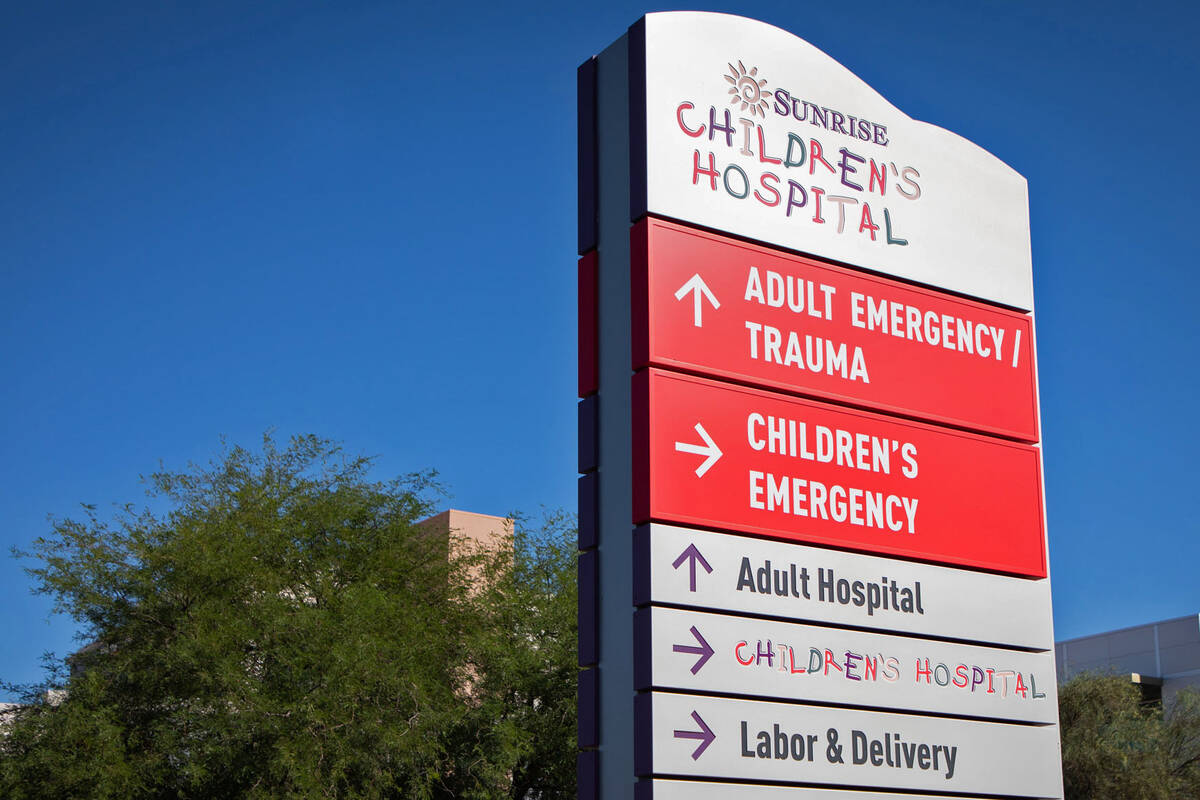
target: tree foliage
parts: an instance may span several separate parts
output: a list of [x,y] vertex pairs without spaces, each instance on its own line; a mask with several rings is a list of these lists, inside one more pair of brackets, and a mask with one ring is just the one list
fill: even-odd
[[80,624],[88,646],[52,669],[43,685],[24,688],[26,701],[0,736],[0,796],[8,798],[206,798],[239,797],[486,798],[523,797],[528,789],[549,800],[574,794],[559,765],[574,750],[574,576],[571,520],[552,516],[538,533],[518,525],[516,541],[496,552],[466,553],[415,524],[430,514],[438,489],[426,473],[381,482],[369,479],[370,460],[345,457],[337,446],[315,437],[300,437],[281,447],[268,435],[258,453],[234,446],[214,465],[149,476],[149,493],[167,512],[122,510],[109,521],[87,506],[82,520],[52,520],[52,531],[26,552],[36,584]]
[[1165,714],[1161,704],[1144,702],[1139,688],[1122,676],[1080,675],[1059,688],[1059,704],[1065,793],[1067,800],[1177,800],[1200,797],[1200,692],[1188,689],[1179,693]]
[[[502,748],[508,755],[502,761],[508,773],[493,778],[498,785],[507,785],[508,797],[544,800],[575,800],[577,653],[577,614],[576,531],[573,517],[559,513],[547,516],[539,528],[517,524],[514,560],[492,559],[478,599],[477,614],[488,634],[477,639],[481,646],[472,655],[474,707],[468,725],[471,747],[479,753]],[[469,785],[456,786],[456,797],[468,797]]]

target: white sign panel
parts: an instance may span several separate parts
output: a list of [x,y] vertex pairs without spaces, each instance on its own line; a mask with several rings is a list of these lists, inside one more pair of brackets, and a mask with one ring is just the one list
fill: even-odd
[[[636,123],[644,112],[645,208],[637,208],[638,130],[634,131],[635,215],[647,211],[1027,310],[1033,307],[1026,179],[977,145],[940,127],[909,118],[839,63],[800,38],[765,23],[730,15],[694,12],[646,14],[644,26],[644,76],[631,75],[631,116]],[[641,57],[636,27],[630,39],[634,59]],[[644,109],[637,93],[644,86]]]
[[1062,797],[1058,726],[1018,725],[662,693],[639,694],[636,703],[635,769],[639,775],[697,776],[772,782],[792,782],[1044,798]]
[[847,625],[1042,650],[1052,650],[1049,580],[1023,579],[698,530],[653,523],[635,531],[635,604],[660,603]]
[[636,787],[635,800],[956,800],[952,797],[940,794],[936,797],[925,795],[905,794],[901,796],[891,793],[885,794],[816,788],[765,786],[712,782],[657,780],[639,782]]
[[1051,652],[1031,653],[675,609],[641,608],[635,620],[635,680],[639,689],[655,688],[744,695],[793,701],[831,703],[1050,724],[1058,722],[1055,674]]

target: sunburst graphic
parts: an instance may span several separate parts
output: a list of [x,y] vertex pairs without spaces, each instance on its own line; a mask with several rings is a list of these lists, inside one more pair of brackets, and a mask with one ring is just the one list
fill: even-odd
[[749,110],[752,117],[761,116],[765,118],[768,105],[764,90],[766,86],[766,80],[757,78],[758,70],[756,66],[747,71],[743,62],[739,60],[736,68],[732,63],[728,64],[731,73],[724,76],[725,80],[732,84],[730,104],[737,106],[740,102],[740,111]]

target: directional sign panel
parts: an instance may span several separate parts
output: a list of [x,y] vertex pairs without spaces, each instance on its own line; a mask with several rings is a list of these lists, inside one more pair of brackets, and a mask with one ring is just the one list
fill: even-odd
[[653,692],[638,695],[635,705],[635,769],[638,775],[700,776],[723,779],[807,783],[1044,798],[1062,797],[1058,727],[975,721]]
[[580,446],[581,551],[581,647],[588,670],[581,681],[580,796],[645,800],[863,800],[983,797],[1062,797],[1042,483],[1026,180],[1000,160],[953,133],[908,117],[840,64],[790,33],[723,13],[648,13],[580,71],[580,254],[595,267],[580,283],[581,369]]
[[861,792],[822,788],[771,786],[725,783],[721,782],[668,780],[654,779],[641,781],[635,787],[635,800],[956,800],[953,796],[941,795],[935,796],[907,794],[900,796],[890,793]]
[[653,520],[754,533],[790,540],[819,543],[1037,577],[1046,577],[1039,455],[1036,448],[716,382],[649,369],[634,376],[633,508],[635,524]]
[[1032,320],[1026,315],[910,286],[648,217],[632,230],[633,367],[664,366],[824,397],[1030,441],[1037,441],[1037,408],[1032,351]]
[[1051,724],[1059,720],[1052,652],[1031,653],[675,609],[643,608],[635,619],[635,688],[651,688],[753,696],[803,702],[829,703]]
[[667,604],[853,626],[1043,650],[1052,649],[1049,581],[1002,576],[754,538],[702,531],[655,523],[639,527],[634,534],[635,604]]

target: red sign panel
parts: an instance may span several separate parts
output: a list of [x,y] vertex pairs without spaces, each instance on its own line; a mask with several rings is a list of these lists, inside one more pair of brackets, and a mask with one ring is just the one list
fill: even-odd
[[772,538],[822,544],[1035,577],[1046,577],[1039,453],[1031,446],[717,382],[650,369],[633,376],[633,463],[634,524],[651,520],[760,534]]
[[644,219],[632,230],[633,367],[662,366],[816,396],[1029,441],[1038,439],[1031,319],[1025,315],[829,265],[658,220]]

